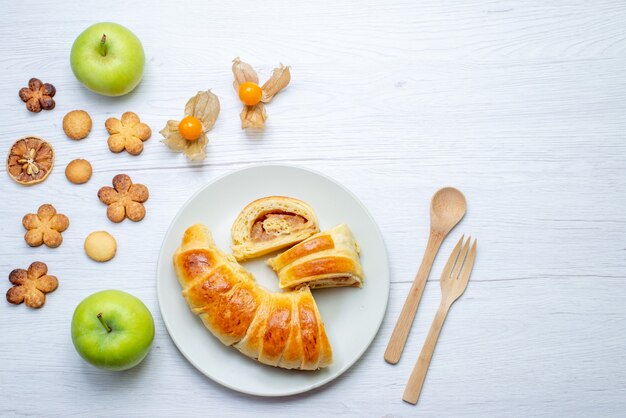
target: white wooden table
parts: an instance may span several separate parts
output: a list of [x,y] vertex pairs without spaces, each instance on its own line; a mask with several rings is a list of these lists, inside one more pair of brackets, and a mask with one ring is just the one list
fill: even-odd
[[[48,2],[2,2],[3,23],[0,27],[0,133],[2,153],[21,135],[40,135],[53,143],[57,153],[56,169],[45,183],[26,189],[0,174],[0,273],[5,293],[10,271],[41,259],[61,281],[41,311],[0,302],[0,416],[364,416],[387,417],[430,416],[623,416],[626,404],[626,4],[622,0],[580,1],[326,1],[310,3],[278,1],[174,2],[157,7],[150,1],[75,2],[61,6]],[[310,393],[281,399],[265,399],[242,395],[213,383],[185,360],[169,338],[158,308],[155,285],[156,257],[168,225],[183,202],[211,179],[251,163],[288,163],[323,171],[354,191],[373,214],[383,232],[390,257],[392,285],[387,315],[375,341],[360,361],[339,379]],[[156,337],[152,351],[143,364],[125,373],[102,372],[80,360],[72,345],[68,327],[74,307],[88,294],[106,288],[119,288],[140,297],[155,315]],[[148,58],[144,80],[134,94],[109,99],[90,93],[76,82],[68,64],[72,40],[89,24],[108,20],[126,25],[141,38]],[[428,203],[434,190],[452,184],[465,192],[470,206],[466,217],[443,246],[426,289],[403,359],[394,367],[383,362],[383,352],[424,249],[428,231]],[[453,308],[443,330],[418,406],[401,402],[402,390],[419,352],[439,300],[438,276],[456,238],[463,232],[479,237],[479,253],[468,291]],[[161,144],[158,132],[168,118],[178,118],[188,97],[207,87],[219,95],[222,107],[204,165],[192,166]],[[268,127],[264,134],[247,134],[239,128],[240,103],[232,90],[231,60],[238,55],[254,65],[264,78],[279,61],[292,66],[293,82],[268,108]],[[121,171],[149,187],[148,215],[141,223],[111,224],[95,193]],[[23,239],[22,215],[50,202],[72,219],[60,249],[28,248]],[[155,132],[139,157],[111,154],[106,145],[105,118],[134,110]],[[33,76],[57,86],[56,110],[29,115],[16,93]],[[118,255],[106,265],[89,261],[81,247],[89,231],[106,229],[118,237]],[[64,113],[77,107],[89,111],[95,123],[90,137],[78,143],[65,138],[60,125]],[[69,184],[62,173],[68,161],[83,156],[94,165],[94,177],[82,187]]]

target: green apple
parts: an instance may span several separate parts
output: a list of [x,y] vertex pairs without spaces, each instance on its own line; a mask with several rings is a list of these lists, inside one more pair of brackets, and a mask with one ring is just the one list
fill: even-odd
[[145,59],[144,51],[141,42],[130,30],[116,23],[105,22],[92,25],[83,31],[75,40],[71,50],[70,61],[72,70],[77,79],[89,89],[100,94],[110,96],[120,96],[128,93],[134,89],[141,81],[144,69]]
[[73,344],[80,355],[87,361],[97,367],[109,370],[120,371],[134,367],[142,361],[149,351],[154,337],[154,322],[151,313],[141,300],[125,292],[117,290],[105,290],[93,294],[84,299],[76,308],[72,319],[71,330]]

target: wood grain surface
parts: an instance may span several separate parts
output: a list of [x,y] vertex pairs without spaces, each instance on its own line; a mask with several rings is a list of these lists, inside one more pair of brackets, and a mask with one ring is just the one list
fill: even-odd
[[[40,311],[0,302],[0,416],[182,416],[511,417],[619,417],[626,411],[626,43],[626,5],[622,0],[492,1],[377,0],[300,2],[279,1],[83,2],[2,1],[3,23],[0,27],[0,146],[5,150],[23,135],[38,135],[52,142],[57,154],[56,168],[45,183],[26,189],[0,174],[0,271],[3,293],[9,288],[8,273],[40,259],[61,282]],[[156,258],[166,230],[182,203],[211,179],[251,163],[290,163],[324,172],[352,190],[369,209],[382,230],[390,257],[392,286],[387,314],[377,338],[359,362],[334,382],[307,394],[268,400],[239,394],[208,380],[183,358],[167,334],[158,307],[155,284]],[[138,295],[155,315],[156,336],[152,352],[138,368],[117,374],[100,371],[82,361],[72,346],[69,329],[73,309],[88,293],[114,287]],[[144,80],[132,94],[119,98],[100,97],[84,89],[72,75],[68,57],[73,40],[86,26],[99,21],[115,21],[133,29],[145,46],[147,63]],[[468,199],[468,213],[443,244],[435,263],[401,361],[393,367],[383,361],[383,352],[427,243],[429,197],[445,184],[459,188]],[[417,407],[401,401],[402,392],[440,300],[438,279],[447,255],[462,232],[478,238],[481,247],[467,291],[449,312]],[[207,161],[195,166],[165,148],[158,133],[167,119],[180,117],[187,98],[209,87],[219,96],[223,110],[211,133]],[[279,62],[292,65],[292,84],[268,105],[267,131],[260,134],[240,131],[240,104],[232,88],[231,60],[238,56],[256,66],[263,80]],[[151,189],[144,221],[111,224],[95,193],[121,171]],[[23,239],[22,215],[48,202],[72,220],[59,249],[28,248]],[[139,157],[109,152],[103,121],[129,110],[137,113],[155,132]],[[57,86],[56,110],[29,114],[16,93],[33,76]],[[109,263],[97,264],[86,257],[81,246],[88,232],[105,229],[118,238],[118,255]],[[71,109],[87,109],[95,124],[89,138],[77,143],[66,138],[61,128],[62,116]],[[74,158],[90,159],[95,172],[90,182],[76,187],[62,175],[66,164]]]

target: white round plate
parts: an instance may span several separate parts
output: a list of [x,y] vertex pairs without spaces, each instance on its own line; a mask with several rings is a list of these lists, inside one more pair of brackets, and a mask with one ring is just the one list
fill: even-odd
[[[203,188],[187,201],[174,219],[165,237],[159,256],[157,271],[157,287],[160,310],[169,334],[180,351],[197,369],[213,380],[233,390],[260,396],[283,396],[304,392],[320,386],[339,376],[358,360],[370,344],[378,331],[386,310],[390,285],[388,259],[382,236],[375,222],[365,208],[353,194],[330,178],[309,170],[290,166],[262,165],[238,170],[217,179]],[[365,275],[364,288],[338,288],[314,290],[313,294],[319,308],[333,351],[333,365],[317,371],[287,370],[264,365],[246,357],[233,348],[225,346],[205,328],[200,319],[193,315],[184,299],[172,265],[172,256],[179,244],[185,229],[195,223],[204,223],[209,227],[218,246],[225,251],[230,251],[230,228],[237,215],[246,205],[255,199],[273,195],[280,195],[294,197],[309,203],[317,213],[322,231],[344,222],[348,224],[361,248],[361,260]],[[268,256],[242,264],[253,273],[260,284],[271,290],[279,291],[276,275],[265,263]]]

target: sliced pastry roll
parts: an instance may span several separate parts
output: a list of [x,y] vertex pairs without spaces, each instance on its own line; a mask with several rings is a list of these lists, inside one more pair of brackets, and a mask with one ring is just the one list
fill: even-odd
[[337,287],[348,286],[361,287],[364,279],[363,272],[359,258],[359,248],[350,230],[346,224],[341,224],[329,230],[316,234],[279,255],[268,260],[268,263],[278,275],[281,289],[293,289],[305,284],[312,288]]
[[232,248],[233,254],[237,260],[241,261],[261,256],[277,250],[282,249],[302,241],[319,231],[317,218],[312,208],[306,203],[294,198],[278,196],[272,196],[256,200],[245,207],[237,217],[231,229],[231,234],[233,243]]
[[271,292],[259,285],[251,274],[236,262],[232,256],[224,253],[216,245],[207,227],[197,223],[186,230],[181,245],[176,251],[173,257],[174,268],[182,288],[182,293],[191,311],[201,319],[206,328],[225,345],[234,347],[242,353],[264,364],[288,369],[315,370],[329,366],[332,362],[332,350],[319,312],[310,290],[306,287],[290,292]]

